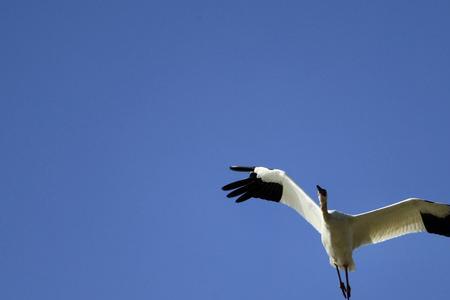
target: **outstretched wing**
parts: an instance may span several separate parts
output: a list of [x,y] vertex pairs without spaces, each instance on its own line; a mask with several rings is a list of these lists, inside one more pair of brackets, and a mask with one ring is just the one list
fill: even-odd
[[407,234],[418,232],[426,232],[450,237],[450,206],[445,204],[436,203],[415,198],[410,198],[392,205],[354,216],[352,221],[353,235],[353,243],[355,248],[368,244],[378,243],[387,240]]
[[250,177],[225,185],[222,189],[226,191],[233,190],[226,196],[230,198],[239,196],[236,201],[238,203],[245,201],[251,198],[257,198],[276,202],[280,202],[296,210],[301,215],[321,234],[322,229],[323,219],[320,209],[312,199],[282,171],[276,169],[272,170],[262,167],[253,167],[231,166],[230,170],[241,172],[250,172]]

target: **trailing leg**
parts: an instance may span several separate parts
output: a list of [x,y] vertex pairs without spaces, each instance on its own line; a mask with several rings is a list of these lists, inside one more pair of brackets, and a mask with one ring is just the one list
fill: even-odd
[[341,278],[340,272],[338,266],[335,264],[336,269],[339,281],[340,287],[342,291],[343,295],[345,299],[349,299],[347,297],[347,290]]
[[348,298],[346,299],[350,299],[351,295],[351,288],[349,284],[348,272],[348,268],[346,265],[345,269],[346,281],[346,286],[347,296]]

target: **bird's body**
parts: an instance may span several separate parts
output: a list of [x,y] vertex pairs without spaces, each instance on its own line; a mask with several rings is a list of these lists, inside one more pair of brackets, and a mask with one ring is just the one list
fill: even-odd
[[[252,198],[258,198],[282,203],[294,209],[321,234],[322,243],[329,257],[331,265],[336,268],[343,295],[346,299],[350,299],[351,291],[348,281],[348,272],[356,269],[352,254],[355,249],[364,245],[377,243],[410,233],[427,231],[426,232],[450,237],[450,206],[416,198],[410,198],[379,209],[356,215],[351,215],[333,210],[328,210],[328,198],[327,191],[317,185],[320,207],[283,171],[276,169],[272,170],[262,167],[231,167],[233,171],[250,172],[250,178],[237,181],[224,186],[223,190],[234,190],[226,196],[231,197],[239,196],[236,202],[242,202]],[[346,280],[346,286],[342,281],[339,269],[345,270]]]
[[343,268],[347,267],[352,272],[355,268],[355,264],[352,257],[353,247],[353,234],[351,226],[351,220],[352,216],[336,211],[330,211],[328,217],[325,221],[322,229],[321,236],[322,243],[329,257],[331,265]]

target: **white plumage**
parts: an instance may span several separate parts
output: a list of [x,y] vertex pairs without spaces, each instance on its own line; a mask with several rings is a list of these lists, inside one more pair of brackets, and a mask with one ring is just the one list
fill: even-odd
[[[411,198],[379,209],[356,215],[349,215],[336,211],[328,210],[327,201],[327,191],[317,185],[320,207],[282,170],[259,167],[241,167],[237,166],[230,168],[235,171],[250,172],[249,178],[231,183],[223,187],[224,190],[233,190],[227,197],[240,196],[236,202],[245,201],[253,197],[282,203],[294,209],[321,234],[322,243],[330,259],[330,263],[337,271],[342,292],[345,298],[349,299],[351,295],[351,289],[348,283],[348,271],[354,270],[355,266],[352,255],[353,250],[364,245],[377,243],[410,233],[425,231],[450,237],[450,206],[416,198]],[[346,274],[346,286],[341,279],[339,268],[344,269]]]

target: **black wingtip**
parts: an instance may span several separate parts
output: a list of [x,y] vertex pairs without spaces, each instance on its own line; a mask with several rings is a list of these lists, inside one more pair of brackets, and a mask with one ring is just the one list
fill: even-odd
[[448,215],[444,217],[438,217],[432,214],[426,213],[421,212],[421,218],[427,232],[435,234],[437,234],[445,236],[450,237],[450,215]]
[[230,166],[230,170],[241,172],[253,172],[255,168],[253,165],[253,167],[243,166]]
[[321,195],[326,197],[327,195],[327,191],[328,190],[324,189],[318,185],[316,185],[316,187],[318,191]]
[[238,198],[235,202],[236,203],[240,203],[248,200],[254,196],[250,193],[252,192],[247,192],[245,193]]
[[241,187],[249,184],[255,181],[255,177],[254,176],[250,176],[250,177],[245,179],[236,181],[226,185],[222,187],[222,190],[226,191]]

